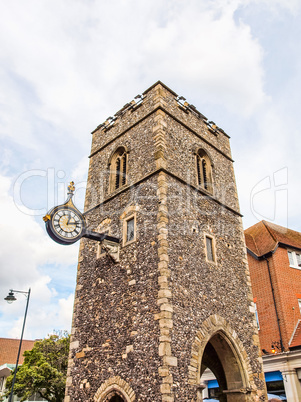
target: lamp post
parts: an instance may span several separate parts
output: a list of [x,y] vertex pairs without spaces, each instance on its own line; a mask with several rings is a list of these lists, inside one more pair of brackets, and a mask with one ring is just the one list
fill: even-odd
[[22,331],[19,346],[14,374],[11,391],[9,398],[9,402],[13,402],[13,394],[14,386],[16,378],[16,372],[17,374],[19,360],[22,344],[23,336],[25,325],[28,307],[30,296],[31,289],[29,288],[28,292],[23,291],[19,291],[11,289],[10,290],[8,296],[3,299],[6,300],[10,305],[13,301],[17,300],[15,296],[14,297],[14,293],[19,293],[24,294],[24,295],[27,299],[24,317]]

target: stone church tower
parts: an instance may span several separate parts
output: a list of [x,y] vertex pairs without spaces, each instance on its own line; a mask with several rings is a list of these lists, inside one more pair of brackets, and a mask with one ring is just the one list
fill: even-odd
[[213,372],[219,384],[221,401],[266,401],[265,386],[241,220],[228,135],[161,82],[157,82],[93,131],[93,137],[85,205],[85,215],[89,229],[120,238],[119,250],[112,256],[106,247],[95,241],[83,238],[80,247],[70,355],[65,401],[125,402],[138,401],[201,401],[203,384],[201,377],[207,367]]

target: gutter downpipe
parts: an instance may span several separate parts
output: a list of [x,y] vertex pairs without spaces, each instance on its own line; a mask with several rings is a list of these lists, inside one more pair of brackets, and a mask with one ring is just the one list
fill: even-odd
[[281,352],[284,352],[284,348],[283,343],[281,332],[279,315],[278,314],[277,308],[274,291],[271,275],[269,261],[267,257],[268,256],[264,256],[264,260],[266,260],[267,264],[268,271],[271,287],[273,299],[277,321],[277,323],[280,339]]

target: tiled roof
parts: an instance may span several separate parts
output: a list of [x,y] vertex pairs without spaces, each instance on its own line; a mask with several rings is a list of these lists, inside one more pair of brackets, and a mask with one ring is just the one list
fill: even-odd
[[301,320],[299,320],[293,334],[292,338],[290,342],[289,347],[292,348],[296,347],[301,346]]
[[[19,345],[20,341],[19,339],[1,338],[0,339],[0,366],[4,364],[15,364],[16,362]],[[20,364],[22,364],[24,360],[23,354],[25,350],[30,350],[33,348],[35,341],[31,340],[23,340],[22,342],[22,346],[19,361]]]
[[301,249],[301,233],[266,221],[264,220],[256,224],[245,230],[245,237],[247,248],[255,254],[255,255],[260,256],[272,251],[276,248],[279,243],[282,243],[295,248]]

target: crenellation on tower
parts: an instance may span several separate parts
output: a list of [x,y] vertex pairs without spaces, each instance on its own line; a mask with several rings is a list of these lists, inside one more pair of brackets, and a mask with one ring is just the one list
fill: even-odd
[[[147,151],[152,144],[152,139],[148,133],[142,139],[141,132],[147,133],[147,128],[151,119],[155,119],[153,130],[157,127],[158,116],[164,116],[165,126],[168,125],[169,130],[162,128],[155,141],[164,137],[169,150],[166,163],[170,171],[175,174],[182,172],[180,176],[190,184],[195,185],[194,161],[190,154],[177,154],[178,158],[173,158],[173,152],[179,149],[190,147],[193,152],[197,152],[197,148],[201,146],[208,154],[212,154],[212,158],[218,161],[215,172],[215,194],[227,204],[225,198],[229,192],[229,206],[238,209],[236,190],[233,186],[233,179],[229,176],[231,163],[227,163],[227,159],[232,162],[228,136],[213,134],[203,120],[193,114],[184,112],[180,109],[175,96],[168,98],[168,92],[161,82],[144,93],[144,97],[139,106],[140,115],[138,116],[130,109],[115,122],[115,127],[111,129],[109,135],[103,127],[93,133],[93,140],[91,158],[97,160],[102,152],[105,159],[108,152],[114,152],[117,143],[129,144],[128,137],[136,136],[139,142],[139,158],[131,154],[132,163],[136,163],[136,177],[131,177],[132,183],[142,178],[146,174],[145,170],[148,166],[148,171],[152,171],[154,167],[149,159]],[[97,162],[102,166],[102,172],[107,172],[109,168],[106,160]],[[102,202],[103,198],[96,196],[98,201]],[[168,132],[163,137],[164,130]],[[130,147],[135,150],[137,146]],[[105,188],[108,183],[103,183]],[[140,175],[137,177],[138,171]]]
[[196,114],[189,106],[184,109],[178,101],[178,95],[171,90],[159,81],[153,86],[144,92],[137,107],[133,106],[129,108],[122,114],[117,113],[114,117],[114,124],[110,125],[110,130],[108,131],[106,122],[101,125],[92,132],[93,135],[91,155],[102,150],[105,147],[113,140],[123,135],[130,129],[141,122],[159,109],[161,109],[171,116],[173,120],[178,120],[178,122],[190,130],[195,135],[201,137],[210,144],[218,149],[231,159],[231,153],[228,139],[229,137],[225,132],[214,125],[215,129],[212,129],[213,125],[208,122],[207,118],[200,113]]

